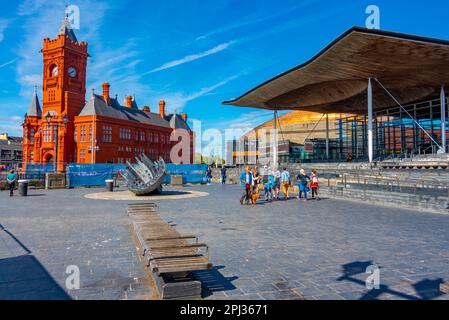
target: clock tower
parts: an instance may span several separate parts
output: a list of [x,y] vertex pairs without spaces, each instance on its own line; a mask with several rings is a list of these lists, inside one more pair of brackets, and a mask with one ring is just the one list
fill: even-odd
[[41,156],[43,160],[56,158],[58,163],[68,163],[76,160],[76,152],[74,142],[74,119],[80,112],[85,104],[86,84],[86,70],[88,55],[86,42],[79,42],[71,26],[68,16],[66,15],[55,39],[45,38],[41,52],[43,56],[43,79],[42,90],[43,94],[42,121],[41,132],[45,127],[52,132],[52,137],[46,139],[47,145],[44,145]]
[[50,111],[61,116],[66,114],[70,121],[78,115],[85,103],[86,83],[86,68],[88,55],[87,50],[87,42],[78,42],[67,16],[61,26],[56,39],[45,38],[42,51],[43,57],[43,115]]

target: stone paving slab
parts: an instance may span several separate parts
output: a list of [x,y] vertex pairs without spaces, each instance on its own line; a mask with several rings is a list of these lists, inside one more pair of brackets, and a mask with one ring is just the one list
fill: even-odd
[[[139,260],[128,228],[129,220],[124,206],[115,206],[110,202],[104,202],[84,199],[84,195],[96,189],[79,189],[77,190],[30,190],[30,197],[24,198],[18,197],[8,198],[5,192],[0,192],[0,224],[27,248],[30,253],[24,256],[15,240],[0,233],[0,299],[149,299],[152,293],[147,275]],[[70,290],[66,288],[65,283],[68,276],[65,269],[72,264],[80,269],[80,290]],[[13,265],[9,268],[8,258],[14,259]],[[35,283],[29,283],[30,276]]]
[[[280,299],[284,296],[294,298],[291,291],[306,299],[392,299],[449,299],[449,295],[439,292],[439,283],[449,280],[449,249],[449,216],[399,209],[395,207],[387,208],[339,200],[325,199],[321,201],[300,202],[296,199],[271,203],[260,202],[257,206],[241,206],[238,202],[241,191],[238,186],[226,185],[215,185],[202,188],[211,193],[209,197],[198,199],[194,201],[159,202],[163,218],[175,221],[180,231],[198,234],[200,238],[210,246],[211,258],[222,277],[223,290],[214,284],[208,299],[224,299],[219,293],[224,291],[228,299],[241,298],[240,292],[249,298],[258,295],[263,299]],[[367,290],[364,285],[367,278],[366,268],[373,264],[380,266],[381,290]]]
[[[205,299],[333,299],[449,299],[449,295],[439,291],[439,285],[449,280],[449,216],[374,206],[339,200],[300,202],[296,199],[252,206],[241,206],[238,201],[242,190],[237,186],[227,185],[183,187],[179,189],[207,192],[210,196],[192,199],[157,201],[163,218],[174,223],[176,229],[182,233],[197,234],[210,248],[211,261],[216,265],[213,270],[195,273],[205,284]],[[0,192],[0,224],[29,250],[28,254],[10,238],[0,237],[0,262],[6,266],[0,274],[0,297],[20,299],[32,298],[53,299],[149,299],[152,295],[149,279],[137,255],[129,229],[129,219],[126,213],[127,201],[86,200],[85,195],[103,191],[98,189],[49,190],[30,190],[30,198],[8,197],[6,192]],[[373,263],[380,267],[381,290],[369,290],[365,289],[366,268]],[[81,290],[69,290],[65,288],[67,265],[78,265],[81,273]],[[36,276],[32,283],[32,290],[19,286],[28,276],[20,272],[21,268],[11,269],[9,259],[16,259],[14,265],[32,265]]]

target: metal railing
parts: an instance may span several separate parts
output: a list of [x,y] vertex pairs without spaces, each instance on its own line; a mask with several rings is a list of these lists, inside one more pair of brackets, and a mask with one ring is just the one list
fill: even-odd
[[[374,190],[412,194],[421,194],[445,196],[449,197],[449,182],[443,182],[435,178],[407,179],[395,176],[375,176],[360,174],[353,174],[343,173],[336,180],[337,185],[344,188],[360,188],[366,191],[369,189]],[[328,186],[330,186],[330,182],[328,179]]]

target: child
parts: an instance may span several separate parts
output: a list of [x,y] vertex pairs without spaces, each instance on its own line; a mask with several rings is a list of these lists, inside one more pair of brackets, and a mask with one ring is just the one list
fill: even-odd
[[269,177],[268,175],[268,180],[265,184],[265,200],[268,202],[272,202],[273,200],[273,190],[275,187],[274,177],[271,174]]
[[302,169],[301,168],[300,173],[297,177],[297,179],[299,186],[299,194],[298,199],[300,199],[302,198],[302,194],[304,194],[304,200],[302,201],[307,201],[307,195],[309,190],[308,186],[308,182],[310,179],[306,174],[304,169]]
[[275,200],[279,200],[280,188],[280,180],[281,174],[279,170],[278,169],[274,169],[273,175],[274,181],[274,185],[273,189],[274,197]]
[[319,187],[319,183],[317,174],[317,170],[313,169],[312,172],[312,174],[310,178],[311,182],[311,185],[310,185],[312,192],[312,197],[314,200],[316,195],[317,202],[319,199],[320,201],[318,194]]

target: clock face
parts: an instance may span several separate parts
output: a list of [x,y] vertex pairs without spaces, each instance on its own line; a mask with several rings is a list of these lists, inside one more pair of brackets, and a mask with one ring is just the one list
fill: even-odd
[[58,68],[56,65],[52,70],[52,72],[51,70],[52,75],[56,77],[58,74]]
[[76,77],[77,73],[77,72],[76,68],[72,67],[71,66],[68,70],[68,75],[73,78]]

